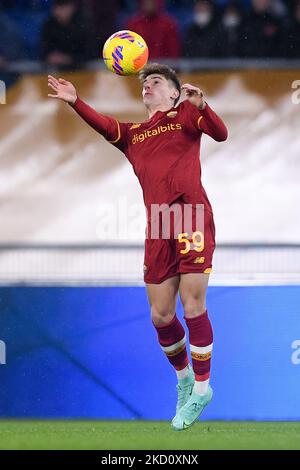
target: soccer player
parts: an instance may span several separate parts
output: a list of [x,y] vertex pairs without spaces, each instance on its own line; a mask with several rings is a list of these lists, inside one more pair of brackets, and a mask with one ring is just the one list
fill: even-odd
[[[188,428],[196,421],[207,404],[211,401],[213,392],[209,384],[211,358],[213,342],[213,332],[206,306],[206,295],[215,244],[215,228],[211,206],[201,182],[200,143],[203,132],[219,142],[227,139],[227,130],[223,122],[204,100],[203,92],[197,87],[189,84],[181,85],[175,72],[167,65],[153,63],[146,65],[139,75],[142,85],[143,101],[150,118],[142,123],[121,123],[115,118],[98,113],[80,99],[74,86],[69,81],[48,76],[49,87],[55,92],[47,96],[65,101],[92,127],[125,154],[140,182],[147,211],[147,236],[145,241],[144,278],[151,311],[152,322],[157,332],[159,342],[164,353],[176,372],[178,381],[176,414],[172,421],[172,427],[179,431]],[[162,212],[153,216],[153,207],[172,208],[176,206],[183,209],[190,208],[192,221],[189,231],[177,232],[174,214],[171,225],[172,237],[163,235]],[[189,363],[185,330],[181,322],[176,315],[176,305],[178,292],[184,309],[184,318],[189,334],[189,344],[193,367]],[[159,224],[159,233],[152,235],[155,216]],[[187,98],[177,106],[182,90]],[[197,218],[198,207],[203,207],[202,217]]]

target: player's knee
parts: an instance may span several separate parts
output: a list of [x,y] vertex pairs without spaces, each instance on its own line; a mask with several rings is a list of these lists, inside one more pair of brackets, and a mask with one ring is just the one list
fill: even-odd
[[194,318],[200,315],[205,312],[206,306],[205,307],[205,302],[200,300],[193,300],[193,299],[187,301],[183,303],[184,312],[184,316],[187,318]]
[[174,311],[170,313],[170,309],[166,308],[159,308],[155,306],[151,306],[151,317],[153,322],[155,326],[162,326],[170,322],[174,316]]

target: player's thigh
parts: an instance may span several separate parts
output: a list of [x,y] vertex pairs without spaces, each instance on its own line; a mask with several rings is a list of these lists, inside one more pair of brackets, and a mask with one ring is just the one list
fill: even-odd
[[192,227],[185,227],[185,232],[178,235],[178,238],[176,244],[178,268],[178,272],[182,274],[191,273],[209,274],[212,270],[212,263],[215,246],[215,229],[212,211],[204,209],[204,211],[200,204],[200,209],[193,207],[192,212]]
[[179,277],[180,276],[176,275],[164,281],[159,284],[153,284],[147,283],[146,288],[148,299],[150,306],[152,319],[155,324],[162,324],[167,323],[172,320],[175,313],[178,293],[179,283]]
[[153,239],[149,238],[145,240],[144,269],[144,282],[147,284],[160,284],[166,280],[171,278],[177,274],[177,261],[175,241],[171,239]]
[[180,298],[183,306],[184,312],[185,317],[192,318],[197,316],[203,313],[206,309],[206,295],[209,279],[209,274],[201,273],[188,273],[180,275],[179,290]]

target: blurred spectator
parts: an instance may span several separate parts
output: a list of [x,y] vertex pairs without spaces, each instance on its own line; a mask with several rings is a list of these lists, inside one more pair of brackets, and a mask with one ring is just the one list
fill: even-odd
[[20,35],[17,27],[1,10],[1,5],[0,8],[0,69],[4,69],[9,62],[16,60],[21,58],[23,54],[23,48],[22,39]]
[[193,23],[188,28],[185,34],[183,46],[184,57],[205,57],[207,58],[216,56],[218,51],[218,32],[213,3],[209,0],[198,0],[194,7],[194,14]]
[[104,2],[97,0],[82,0],[82,5],[90,21],[94,28],[95,34],[96,45],[95,46],[99,55],[97,56],[101,55],[102,49],[105,42],[116,30],[116,21],[119,3],[119,0],[110,0],[109,3]]
[[51,15],[44,25],[42,33],[42,58],[49,66],[64,69],[71,69],[79,66],[90,58],[94,57],[94,46],[92,43],[92,28],[82,16],[79,11],[77,2],[74,0],[55,0],[53,6]]
[[168,58],[176,58],[180,56],[180,42],[178,26],[176,20],[170,15],[164,12],[164,0],[140,0],[140,10],[138,14],[129,19],[126,28],[140,34],[145,40],[149,48],[150,55],[150,59],[167,57]]
[[[107,2],[100,0],[0,0],[0,51],[0,67],[14,60],[23,58],[36,59],[41,42],[41,57],[48,65],[58,68],[72,68],[79,67],[87,60],[99,57],[105,40],[118,29],[123,28],[130,12],[140,10],[135,15],[130,17],[125,27],[134,30],[144,37],[150,49],[150,59],[175,58],[179,57],[181,48],[178,25],[173,15],[176,15],[182,30],[189,24],[185,31],[182,47],[184,57],[277,57],[300,58],[300,0],[294,0],[111,0]],[[165,5],[172,11],[173,16],[165,12]],[[51,9],[51,14],[44,24],[46,18]],[[287,13],[291,13],[292,18],[287,18]],[[222,4],[222,15],[218,14]],[[121,16],[119,8],[123,7]],[[121,22],[117,27],[117,21]]]
[[219,24],[217,30],[217,57],[236,57],[240,56],[241,52],[241,40],[242,34],[243,14],[241,9],[239,3],[235,1],[230,1],[224,8],[222,16]]
[[288,58],[300,58],[300,2],[299,0],[295,3],[292,15],[292,17],[286,28],[284,36],[285,39],[284,44],[284,56]]
[[17,79],[19,75],[15,72],[9,71],[8,67],[14,61],[22,58],[23,54],[23,42],[20,34],[16,25],[2,12],[2,9],[0,5],[0,77],[2,81],[4,81],[7,87],[11,86]]
[[279,19],[272,12],[272,4],[271,0],[252,0],[252,8],[249,14],[246,18],[243,30],[243,35],[241,45],[241,52],[244,57],[277,57],[281,55],[281,49],[280,45],[282,38],[282,27]]

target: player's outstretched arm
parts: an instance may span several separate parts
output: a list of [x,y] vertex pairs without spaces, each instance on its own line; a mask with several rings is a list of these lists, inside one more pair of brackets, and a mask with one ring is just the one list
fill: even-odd
[[94,129],[106,138],[110,143],[117,144],[121,139],[120,123],[113,117],[102,115],[88,105],[79,98],[77,94],[76,89],[72,83],[67,81],[62,78],[57,79],[49,74],[48,79],[48,85],[54,93],[48,94],[49,97],[55,99],[59,99],[71,105],[76,112]]
[[48,87],[55,93],[48,94],[48,97],[55,99],[60,99],[70,104],[74,104],[77,98],[77,93],[75,88],[72,83],[67,81],[62,78],[57,79],[49,74],[48,79]]
[[199,119],[197,120],[199,125],[199,129],[211,137],[215,140],[220,142],[226,140],[228,135],[227,129],[224,123],[220,117],[215,113],[205,101],[203,92],[199,88],[187,83],[187,84],[182,85],[181,89],[185,91],[186,97],[190,103],[197,107],[201,114]]

